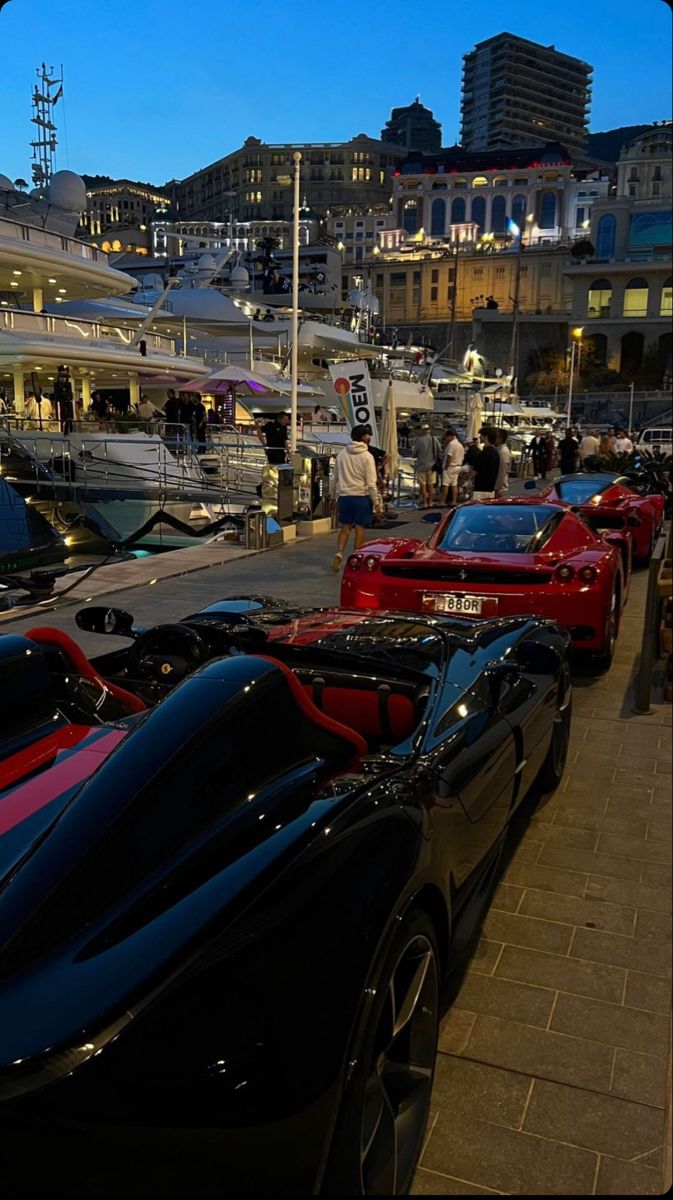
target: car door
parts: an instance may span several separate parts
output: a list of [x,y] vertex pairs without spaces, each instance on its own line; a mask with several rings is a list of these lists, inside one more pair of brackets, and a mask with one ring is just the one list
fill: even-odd
[[515,740],[511,727],[494,702],[487,679],[483,679],[483,686],[467,690],[447,682],[440,691],[434,717],[428,729],[421,761],[421,777],[424,782],[422,800],[433,837],[438,843],[438,850],[458,888],[465,882],[495,843],[506,825],[514,794],[517,760]]

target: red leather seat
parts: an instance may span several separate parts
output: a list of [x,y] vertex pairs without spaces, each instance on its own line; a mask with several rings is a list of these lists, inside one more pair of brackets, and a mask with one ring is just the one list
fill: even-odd
[[25,636],[40,645],[55,646],[65,654],[71,666],[73,673],[87,679],[99,687],[107,689],[126,709],[130,713],[145,711],[147,706],[138,696],[104,677],[97,672],[77,643],[66,633],[53,627],[36,627],[26,632]]
[[316,689],[312,682],[303,685],[307,693],[321,710],[332,719],[349,724],[364,736],[385,738],[397,742],[402,741],[409,737],[418,723],[413,702],[408,696],[371,689],[362,689],[326,685]]
[[270,656],[262,655],[255,655],[255,657],[272,664],[282,672],[286,679],[293,697],[296,701],[297,705],[309,722],[319,728],[340,738],[350,744],[355,758],[369,753],[369,748],[363,736],[349,725],[334,718],[319,709],[293,672],[285,663]]

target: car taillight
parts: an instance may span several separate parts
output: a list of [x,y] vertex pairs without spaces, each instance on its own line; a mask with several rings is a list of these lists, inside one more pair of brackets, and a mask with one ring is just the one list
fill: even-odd
[[596,580],[597,574],[595,567],[591,566],[585,566],[579,569],[578,575],[581,580],[586,583],[592,583]]
[[352,570],[359,570],[362,564],[362,556],[357,554],[349,557],[347,565]]
[[562,582],[568,582],[574,577],[575,573],[574,568],[569,565],[560,565],[556,571],[556,577]]
[[378,560],[376,556],[370,555],[364,559],[364,565],[369,571],[373,571],[378,566]]

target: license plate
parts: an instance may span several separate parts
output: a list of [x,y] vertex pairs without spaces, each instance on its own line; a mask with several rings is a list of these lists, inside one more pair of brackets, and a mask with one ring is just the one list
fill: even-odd
[[476,616],[481,615],[485,603],[490,601],[489,607],[493,607],[493,602],[490,597],[454,593],[452,594],[435,594],[425,595],[426,602],[430,602],[436,611],[440,612]]

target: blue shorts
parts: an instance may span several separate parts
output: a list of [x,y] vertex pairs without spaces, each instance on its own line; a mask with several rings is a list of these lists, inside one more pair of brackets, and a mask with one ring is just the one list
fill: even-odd
[[361,496],[341,496],[338,501],[338,517],[340,526],[350,525],[367,526],[371,523],[373,506],[370,498]]

